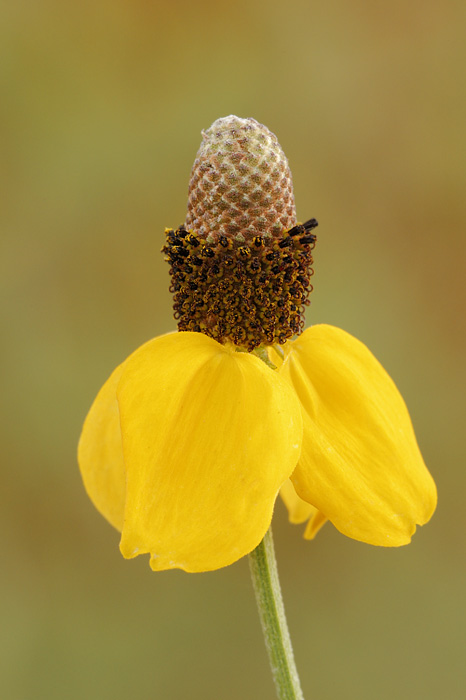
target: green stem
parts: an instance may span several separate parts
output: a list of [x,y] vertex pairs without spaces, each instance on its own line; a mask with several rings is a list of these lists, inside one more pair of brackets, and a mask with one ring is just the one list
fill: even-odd
[[279,700],[304,700],[294,659],[293,652],[285,615],[276,562],[271,528],[270,527],[263,540],[249,556],[250,567],[260,618],[273,676]]

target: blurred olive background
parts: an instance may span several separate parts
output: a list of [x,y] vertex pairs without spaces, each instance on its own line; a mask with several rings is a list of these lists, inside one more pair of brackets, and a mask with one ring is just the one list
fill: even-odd
[[118,551],[118,534],[100,517],[86,497],[75,460],[81,423],[98,389],[115,366],[148,337],[174,329],[167,266],[160,253],[164,228],[184,221],[188,178],[203,128],[222,115],[254,116],[277,134],[292,166],[299,218],[319,218],[312,303],[306,321],[335,323],[365,341],[390,372],[407,400],[422,451],[439,487],[439,507],[432,521],[416,534],[411,545],[397,550],[379,549],[348,540],[328,524],[312,544],[301,539],[303,528],[289,525],[282,504],[277,503],[274,530],[284,595],[304,690],[308,699],[462,698],[465,692],[465,514],[464,405],[466,332],[464,326],[466,98],[464,88],[466,13],[463,1],[290,0],[286,2],[151,2],[147,0],[85,0],[75,3],[21,0],[2,3],[0,27],[1,125],[1,383],[2,418],[0,693],[6,700],[54,699],[267,699],[275,697],[245,559],[219,572],[191,575],[178,571],[152,574],[146,557],[124,562]]

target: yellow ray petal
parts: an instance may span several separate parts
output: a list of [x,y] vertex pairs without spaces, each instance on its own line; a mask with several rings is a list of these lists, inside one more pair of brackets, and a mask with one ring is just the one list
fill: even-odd
[[408,543],[418,524],[422,525],[429,520],[436,506],[436,488],[420,454],[406,406],[393,382],[380,364],[361,342],[340,329],[325,325],[317,325],[308,329],[297,339],[279,371],[295,389],[303,409],[304,428],[301,458],[292,478],[298,494],[325,514],[341,532],[353,538],[378,545],[396,546]]
[[230,564],[249,552],[259,543],[269,526],[275,499],[281,485],[294,469],[300,453],[302,430],[301,410],[294,392],[279,376],[256,357],[223,346],[203,334],[184,332],[158,338],[146,344],[127,360],[117,391],[119,405],[127,480],[125,519],[120,548],[126,558],[150,551],[152,569],[182,568],[187,571],[206,571]]
[[320,530],[324,524],[328,521],[328,518],[320,511],[315,508],[306,526],[304,534],[304,538],[308,540],[314,539],[316,535]]
[[119,365],[115,370],[99,392],[86,418],[78,446],[78,460],[86,491],[97,509],[114,527],[121,531],[123,526],[125,495],[125,478],[118,405],[116,395],[117,386],[123,371],[123,365]]
[[288,479],[282,486],[280,490],[280,495],[288,511],[289,518],[289,522],[293,524],[300,524],[308,520],[316,508],[299,497],[291,481]]
[[280,490],[280,495],[288,511],[290,523],[299,524],[308,521],[305,529],[304,536],[307,539],[313,539],[317,533],[328,519],[313,506],[299,497],[290,479],[288,479],[282,486]]

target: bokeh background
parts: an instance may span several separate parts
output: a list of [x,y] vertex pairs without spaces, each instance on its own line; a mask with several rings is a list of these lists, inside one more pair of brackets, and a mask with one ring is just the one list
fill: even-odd
[[116,364],[149,337],[174,329],[167,266],[160,253],[164,228],[184,221],[189,172],[200,141],[200,131],[221,115],[253,116],[277,134],[292,166],[299,217],[319,219],[313,295],[307,321],[338,324],[364,341],[388,369],[407,400],[421,447],[440,490],[438,512],[407,547],[387,551],[350,541],[328,524],[312,544],[301,539],[302,528],[288,525],[282,504],[277,503],[274,530],[283,590],[305,697],[326,700],[463,698],[465,691],[465,349],[466,107],[464,72],[466,57],[466,5],[459,0],[353,0],[204,2],[131,0],[80,0],[2,1],[0,26],[1,212],[1,441],[2,445],[0,691],[5,700],[240,699],[263,700],[275,697],[245,559],[214,574],[151,573],[146,557],[124,562],[118,551],[118,534],[97,514],[83,491],[75,456],[81,424],[95,394]]

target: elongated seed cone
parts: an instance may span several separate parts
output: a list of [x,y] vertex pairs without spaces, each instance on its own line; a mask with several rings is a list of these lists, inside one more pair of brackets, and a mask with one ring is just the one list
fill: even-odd
[[309,303],[315,235],[316,219],[312,218],[301,224],[297,224],[291,175],[287,160],[275,136],[256,120],[231,116],[217,120],[206,130],[192,170],[189,190],[187,218],[184,227],[166,229],[166,242],[163,250],[170,265],[174,314],[179,331],[202,332],[221,343],[229,342],[250,352],[257,347],[284,343],[304,328],[304,309]]
[[185,227],[199,235],[210,243],[217,242],[221,235],[240,243],[249,243],[255,236],[278,237],[297,223],[291,174],[287,159],[275,135],[264,126],[252,118],[241,118],[231,115],[215,121],[202,135],[203,139],[192,169],[188,195],[188,208]]

